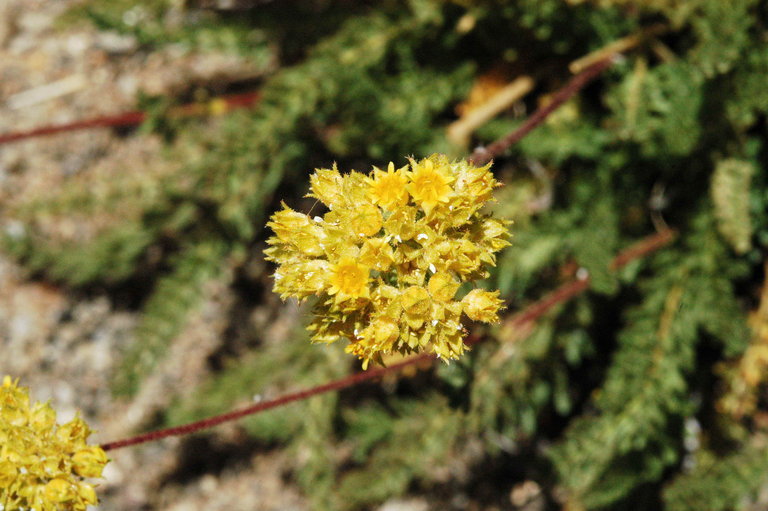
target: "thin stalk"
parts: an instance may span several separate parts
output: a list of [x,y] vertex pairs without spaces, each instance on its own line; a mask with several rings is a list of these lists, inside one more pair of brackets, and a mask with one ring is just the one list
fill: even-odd
[[564,86],[555,93],[550,102],[541,107],[524,122],[519,128],[500,138],[486,147],[478,147],[468,158],[476,165],[482,165],[503,154],[506,150],[524,137],[573,96],[596,78],[616,60],[617,55],[612,55],[587,67],[581,72],[575,76]]
[[[0,145],[21,140],[66,132],[103,127],[122,127],[139,125],[147,119],[147,113],[142,111],[130,111],[115,115],[99,117],[63,124],[46,126],[30,130],[10,133],[0,135]],[[215,115],[235,109],[249,107],[256,103],[261,95],[257,92],[241,94],[214,98],[206,103],[194,103],[171,109],[169,116],[174,117],[187,117],[211,114]]]
[[[397,372],[404,368],[429,359],[436,359],[433,355],[424,353],[384,368],[378,368],[352,374],[325,384],[285,395],[272,400],[255,404],[251,406],[184,425],[154,431],[121,440],[100,445],[105,451],[144,443],[169,437],[186,435],[221,424],[321,394],[354,386],[380,377],[386,374]],[[533,322],[558,305],[566,302],[589,288],[589,277],[580,279],[576,279],[562,285],[538,301],[511,317],[506,326],[521,327]],[[611,268],[616,270],[633,260],[644,257],[670,243],[675,237],[674,231],[668,230],[646,237],[618,254],[614,259]],[[467,344],[477,344],[482,338],[474,338]]]

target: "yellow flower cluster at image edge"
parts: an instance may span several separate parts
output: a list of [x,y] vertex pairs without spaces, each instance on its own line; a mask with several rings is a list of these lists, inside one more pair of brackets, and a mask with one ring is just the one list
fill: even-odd
[[46,403],[30,404],[27,390],[20,387],[6,375],[0,387],[0,508],[4,511],[24,511],[85,510],[87,506],[97,504],[97,498],[93,486],[82,479],[100,477],[108,460],[105,452],[98,446],[85,444],[91,431],[85,422],[78,417],[63,425],[56,425],[56,412]]
[[268,225],[275,235],[268,240],[267,259],[278,264],[274,288],[283,298],[319,296],[310,329],[313,342],[331,343],[343,337],[351,341],[346,350],[364,360],[364,368],[371,360],[382,363],[382,357],[394,353],[431,352],[447,360],[459,358],[465,350],[463,317],[487,323],[496,322],[502,303],[497,292],[474,289],[458,298],[460,284],[488,277],[487,267],[495,265],[496,253],[509,244],[508,222],[480,212],[483,205],[493,199],[493,189],[499,185],[489,170],[490,165],[477,167],[466,161],[451,161],[441,154],[432,156],[397,169],[391,162],[386,171],[374,167],[369,175],[353,171],[343,175],[336,169],[318,169],[311,177],[311,196],[329,208],[322,216],[312,216],[291,210],[283,203],[283,209],[273,215]]

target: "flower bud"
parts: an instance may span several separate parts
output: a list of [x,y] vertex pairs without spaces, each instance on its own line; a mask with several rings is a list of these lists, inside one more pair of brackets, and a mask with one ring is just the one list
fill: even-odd
[[490,323],[499,322],[498,313],[503,304],[502,300],[498,298],[500,291],[491,292],[479,289],[474,289],[467,294],[461,301],[464,313],[472,320]]
[[460,285],[448,272],[439,272],[432,275],[427,286],[429,292],[433,299],[439,302],[447,302],[453,299]]

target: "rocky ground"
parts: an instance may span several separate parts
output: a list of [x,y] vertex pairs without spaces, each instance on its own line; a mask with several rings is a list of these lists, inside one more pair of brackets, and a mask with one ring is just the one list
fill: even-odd
[[[176,380],[183,373],[193,380],[202,375],[206,351],[216,345],[221,327],[215,320],[231,300],[225,285],[211,290],[186,344],[173,348],[184,354],[135,400],[129,403],[115,401],[109,390],[109,380],[120,345],[131,342],[137,322],[136,311],[117,307],[108,295],[96,292],[85,295],[29,275],[10,259],[0,253],[0,374],[12,374],[30,389],[35,400],[50,400],[63,422],[73,417],[78,410],[96,430],[95,442],[122,438],[163,402],[152,394],[162,395],[163,381]],[[133,38],[85,27],[61,28],[54,22],[63,11],[76,4],[75,0],[0,0],[0,134],[135,109],[138,90],[151,94],[173,94],[191,80],[204,81],[214,77],[236,77],[249,69],[236,58],[214,54],[196,55],[178,48],[154,53],[141,52]],[[114,451],[98,492],[103,510],[167,509],[172,510],[306,510],[307,504],[285,475],[289,460],[278,450],[256,452],[232,466],[223,466],[220,472],[174,481],[191,448],[178,440],[169,440],[145,446]],[[0,227],[8,232],[24,228],[2,214],[11,203],[33,196],[40,198],[75,175],[125,172],[127,158],[149,162],[149,167],[163,165],[160,142],[147,135],[120,136],[107,128],[26,140],[0,146]],[[59,223],[50,227],[58,235],[70,230],[74,236],[82,226]],[[211,437],[222,444],[238,430],[225,427]]]
[[[138,311],[120,304],[108,292],[74,290],[28,273],[9,257],[0,253],[0,373],[19,378],[37,400],[50,400],[63,423],[79,412],[97,432],[91,439],[99,443],[118,439],[146,427],[167,403],[168,387],[193,388],[207,373],[206,358],[219,347],[235,300],[226,276],[206,287],[204,304],[171,348],[171,355],[130,402],[115,400],[108,386],[121,348],[133,340],[138,322]],[[233,81],[258,73],[240,58],[213,53],[197,54],[176,46],[150,53],[141,49],[134,38],[86,26],[60,26],[55,20],[79,0],[0,0],[0,134],[135,110],[138,93],[176,95],[192,82]],[[306,510],[310,505],[291,480],[289,454],[277,448],[255,448],[244,454],[238,451],[241,431],[236,424],[219,427],[208,436],[191,440],[172,439],[114,451],[98,491],[102,510],[136,510],[211,511]],[[26,228],[6,213],[15,205],[31,199],[44,200],[49,192],[76,180],[84,186],[107,177],[121,180],[129,161],[131,172],[161,173],[172,163],[163,158],[161,142],[153,136],[134,132],[127,135],[103,128],[62,134],[0,145],[0,228],[10,235]],[[297,312],[296,307],[281,307],[273,296],[263,306],[241,312],[247,328],[263,332],[277,342],[288,334]],[[41,219],[37,229],[53,237],[76,238],[89,235],[89,229],[99,228],[99,217],[84,222],[66,219]],[[421,511],[446,507],[422,496],[386,502],[380,511]],[[209,463],[203,474],[195,470],[196,446],[204,445],[204,453],[220,453],[222,463]],[[480,509],[460,495],[447,503],[447,509]],[[528,502],[528,489],[519,489],[509,500]]]

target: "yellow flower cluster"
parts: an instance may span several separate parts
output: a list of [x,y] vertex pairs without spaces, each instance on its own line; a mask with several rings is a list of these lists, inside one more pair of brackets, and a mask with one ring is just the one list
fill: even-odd
[[108,460],[106,454],[99,446],[87,445],[85,441],[92,431],[79,417],[63,425],[56,425],[56,412],[46,403],[30,404],[27,390],[19,387],[9,376],[5,376],[0,391],[0,508],[4,511],[45,511],[66,510],[80,511],[98,502],[93,486],[83,481],[84,477],[101,477],[102,471]]
[[275,235],[268,240],[267,259],[277,263],[274,288],[283,298],[319,296],[310,329],[313,342],[331,343],[345,336],[351,343],[346,349],[364,360],[364,368],[371,360],[381,363],[383,354],[428,351],[447,360],[457,358],[465,351],[463,315],[474,321],[495,322],[502,304],[497,292],[475,289],[458,298],[461,283],[487,277],[487,267],[495,264],[495,253],[509,244],[508,222],[481,213],[482,206],[492,199],[493,188],[499,186],[489,169],[490,165],[476,167],[465,161],[451,161],[443,155],[433,155],[398,169],[391,162],[385,172],[375,167],[369,175],[353,171],[343,176],[337,169],[318,169],[311,177],[311,196],[321,201],[329,209],[321,216],[311,217],[286,207],[273,215],[268,225]]

